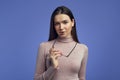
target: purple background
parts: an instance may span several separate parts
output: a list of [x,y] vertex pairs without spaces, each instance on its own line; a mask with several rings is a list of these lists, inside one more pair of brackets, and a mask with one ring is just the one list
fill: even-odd
[[49,33],[49,23],[51,14],[56,7],[62,5],[69,7],[72,11],[75,17],[77,24],[77,31],[80,42],[86,44],[89,48],[89,53],[86,77],[87,77],[87,80],[120,80],[120,61],[119,63],[120,57],[120,1],[118,0],[0,0],[0,80],[33,80],[34,73],[35,69],[35,64],[36,62],[37,50],[40,42],[47,41]]

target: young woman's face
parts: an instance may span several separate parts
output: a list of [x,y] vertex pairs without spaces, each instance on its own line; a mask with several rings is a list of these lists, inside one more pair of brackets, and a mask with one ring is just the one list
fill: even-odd
[[64,14],[59,14],[55,16],[54,21],[54,26],[57,33],[60,38],[66,38],[71,37],[71,32],[72,28],[74,25],[74,19],[71,21],[70,17],[68,15]]

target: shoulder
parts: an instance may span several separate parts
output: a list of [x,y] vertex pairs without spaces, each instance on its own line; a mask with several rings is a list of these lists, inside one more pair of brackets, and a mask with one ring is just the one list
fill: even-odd
[[82,50],[85,54],[88,54],[88,46],[86,44],[78,43],[78,48]]
[[50,41],[42,42],[39,44],[39,47],[46,47],[51,45],[54,41],[54,40]]
[[78,47],[82,48],[86,50],[88,50],[88,46],[86,44],[78,43]]

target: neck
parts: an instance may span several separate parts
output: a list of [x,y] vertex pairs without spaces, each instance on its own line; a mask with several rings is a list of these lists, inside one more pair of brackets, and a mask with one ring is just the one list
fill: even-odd
[[67,37],[63,38],[59,37],[58,36],[57,41],[61,42],[65,42],[65,43],[74,41],[72,37]]

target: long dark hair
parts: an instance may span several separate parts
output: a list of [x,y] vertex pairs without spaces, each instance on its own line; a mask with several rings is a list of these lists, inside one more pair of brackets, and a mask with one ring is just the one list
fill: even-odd
[[76,26],[75,18],[74,17],[70,9],[64,6],[60,6],[56,8],[53,12],[51,16],[50,27],[49,39],[47,40],[50,41],[55,39],[59,36],[58,35],[55,30],[54,25],[54,19],[56,15],[61,14],[65,14],[69,16],[72,22],[73,18],[74,20],[74,27],[72,29],[71,33],[73,40],[79,43],[79,41],[77,37]]

